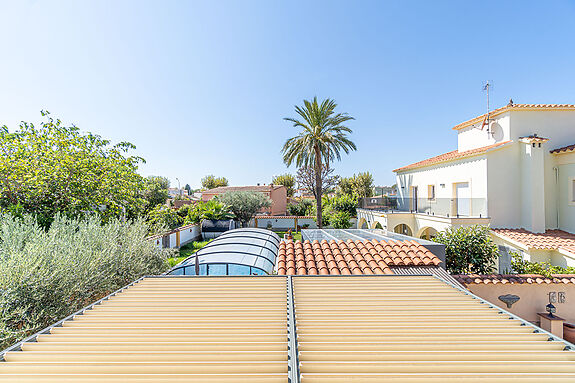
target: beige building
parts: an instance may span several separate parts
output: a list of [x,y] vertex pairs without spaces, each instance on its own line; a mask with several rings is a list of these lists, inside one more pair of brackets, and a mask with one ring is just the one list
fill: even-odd
[[232,191],[246,191],[263,193],[271,199],[271,206],[260,210],[261,214],[276,216],[282,216],[286,215],[287,209],[287,190],[285,186],[269,184],[270,185],[242,186],[229,186],[210,189],[202,192],[202,201],[206,202],[219,195]]

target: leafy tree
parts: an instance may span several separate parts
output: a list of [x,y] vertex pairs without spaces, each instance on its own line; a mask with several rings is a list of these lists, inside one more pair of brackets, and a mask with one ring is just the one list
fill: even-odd
[[369,197],[373,196],[374,187],[373,176],[368,172],[361,172],[356,175],[355,173],[352,177],[345,178],[341,178],[339,182],[337,190],[338,194],[349,195],[354,195],[358,198],[362,198]]
[[137,172],[138,165],[144,159],[126,154],[135,146],[127,142],[111,145],[109,141],[90,133],[82,134],[76,126],[66,126],[58,119],[52,118],[48,112],[41,111],[44,121],[37,127],[33,123],[23,122],[16,131],[10,132],[6,126],[0,127],[0,206],[6,208],[10,206],[20,206],[24,211],[35,215],[42,226],[49,226],[57,212],[69,217],[76,217],[97,213],[106,221],[114,217],[136,217],[143,209],[146,204],[140,192],[144,189],[144,179]]
[[486,274],[492,272],[495,268],[495,262],[499,255],[497,246],[493,242],[490,236],[488,227],[479,225],[465,226],[457,228],[449,228],[445,231],[439,232],[433,241],[446,245],[446,262],[447,270],[453,274],[465,274],[469,273]]
[[230,207],[224,203],[216,199],[213,199],[207,202],[206,202],[201,205],[201,214],[200,218],[210,220],[227,220],[233,218],[233,214],[230,210]]
[[337,194],[344,195],[352,195],[354,192],[353,181],[353,177],[341,177],[337,186]]
[[287,191],[287,196],[290,197],[294,195],[295,189],[294,189],[296,181],[295,177],[291,174],[283,174],[285,175],[281,175],[274,177],[273,176],[272,182],[273,184],[286,186]]
[[361,172],[356,175],[354,173],[353,182],[353,192],[360,198],[370,197],[373,196],[374,185],[373,176],[368,172]]
[[148,213],[147,218],[148,223],[150,226],[151,233],[158,234],[166,231],[167,230],[172,230],[182,225],[184,219],[173,209],[165,205],[157,205]]
[[216,177],[212,175],[209,175],[202,178],[201,182],[204,189],[211,189],[219,187],[223,187],[228,186],[228,180],[224,177]]
[[358,201],[355,195],[344,194],[339,196],[334,197],[331,201],[331,206],[332,210],[339,212],[343,212],[347,213],[351,217],[357,217],[357,212],[356,210],[358,205]]
[[[305,167],[298,169],[297,178],[299,187],[311,194],[317,199],[316,192],[317,192],[316,183],[316,175],[314,169],[309,167]],[[334,170],[325,166],[322,169],[320,176],[322,188],[321,193],[322,195],[331,192],[337,184],[340,177],[332,174]]]
[[312,209],[313,204],[311,200],[307,199],[302,199],[296,203],[292,203],[288,204],[287,209],[287,211],[289,215],[298,216],[304,216],[308,214],[308,210]]
[[313,101],[304,100],[304,107],[295,106],[295,110],[301,119],[289,118],[283,119],[292,123],[294,127],[302,129],[298,135],[287,140],[282,149],[284,162],[289,166],[294,163],[299,167],[312,167],[315,174],[315,181],[316,217],[318,226],[322,228],[322,218],[321,197],[323,193],[322,174],[324,167],[329,169],[329,163],[335,160],[340,160],[342,151],[346,153],[356,149],[356,145],[348,138],[347,134],[353,131],[343,124],[354,118],[344,113],[334,113],[337,105],[333,100],[327,99],[320,104],[314,96]]
[[220,197],[221,201],[230,207],[235,216],[242,224],[244,228],[254,215],[262,208],[271,206],[271,201],[268,196],[262,193],[245,191],[233,191],[224,193]]
[[145,181],[145,188],[143,194],[144,199],[146,200],[146,204],[145,208],[146,212],[148,212],[158,205],[165,204],[169,196],[168,191],[170,184],[169,180],[165,177],[159,176],[149,176]]
[[350,221],[350,217],[349,213],[341,211],[340,211],[333,213],[330,218],[331,225],[336,229],[347,229],[349,228],[353,225]]

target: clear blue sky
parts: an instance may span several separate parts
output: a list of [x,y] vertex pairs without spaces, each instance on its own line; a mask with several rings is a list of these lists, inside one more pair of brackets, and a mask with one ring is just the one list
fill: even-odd
[[271,176],[286,172],[280,152],[283,142],[298,132],[281,118],[294,115],[292,106],[314,96],[335,98],[342,110],[357,118],[350,123],[358,150],[335,165],[337,173],[346,176],[369,169],[379,185],[395,183],[391,169],[457,148],[453,125],[485,112],[484,80],[494,82],[492,97],[494,107],[505,105],[511,96],[516,103],[575,103],[575,1],[420,1],[184,1],[0,1],[0,123],[16,129],[19,120],[38,121],[43,108],[65,121],[115,141],[131,141],[148,163],[140,168],[143,175],[163,175],[197,187],[206,173],[227,177],[232,184],[270,183]]

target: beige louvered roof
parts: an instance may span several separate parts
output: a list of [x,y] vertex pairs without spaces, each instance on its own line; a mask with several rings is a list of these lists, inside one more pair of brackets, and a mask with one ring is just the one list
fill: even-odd
[[549,335],[432,276],[362,275],[356,276],[172,277],[146,278],[99,305],[32,342],[23,344],[22,351],[8,352],[0,366],[0,382],[155,382],[288,382],[288,366],[298,373],[293,382],[450,382],[518,382],[575,381],[575,352],[565,350],[566,343],[550,339]]

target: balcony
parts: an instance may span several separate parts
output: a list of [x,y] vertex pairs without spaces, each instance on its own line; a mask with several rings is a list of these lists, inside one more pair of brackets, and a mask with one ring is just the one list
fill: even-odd
[[453,218],[488,218],[488,209],[487,198],[437,198],[433,199],[425,198],[411,198],[389,197],[369,197],[360,199],[360,208],[386,213],[401,213],[424,214],[434,216]]

